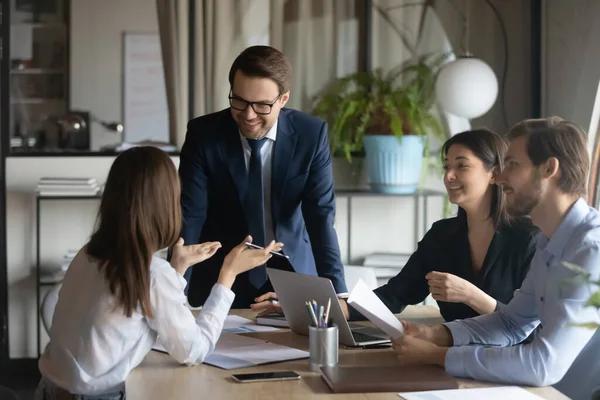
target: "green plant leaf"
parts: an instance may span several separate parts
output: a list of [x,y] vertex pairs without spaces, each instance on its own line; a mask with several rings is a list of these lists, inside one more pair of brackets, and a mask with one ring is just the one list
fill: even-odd
[[333,155],[344,156],[351,162],[353,154],[364,153],[363,139],[365,135],[376,134],[392,134],[401,139],[403,135],[431,135],[445,141],[444,133],[441,123],[431,111],[435,103],[435,82],[439,68],[447,58],[448,54],[430,53],[386,71],[380,68],[370,72],[359,72],[331,81],[320,90],[313,100],[313,113],[328,122],[329,129],[328,136],[330,148]]
[[598,292],[593,293],[588,300],[585,305],[587,307],[594,307],[600,309],[600,291],[596,291]]
[[585,278],[589,278],[590,274],[590,272],[581,267],[569,262],[563,261],[562,263],[565,267],[578,274],[587,277]]
[[595,323],[579,323],[575,324],[570,324],[570,326],[587,328],[588,329],[595,329],[599,327],[600,327],[600,325]]

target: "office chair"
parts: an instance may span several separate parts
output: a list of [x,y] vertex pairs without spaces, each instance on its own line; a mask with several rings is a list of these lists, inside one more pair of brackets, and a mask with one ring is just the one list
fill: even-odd
[[41,307],[42,321],[44,328],[49,335],[52,322],[53,315],[55,310],[58,299],[58,295],[62,284],[57,284],[51,288],[44,298]]
[[10,389],[6,387],[2,386],[0,386],[0,399],[5,400],[20,400],[18,396]]

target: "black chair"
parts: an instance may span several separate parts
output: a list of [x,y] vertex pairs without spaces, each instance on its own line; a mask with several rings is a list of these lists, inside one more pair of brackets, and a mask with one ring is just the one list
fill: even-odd
[[20,400],[18,396],[10,389],[6,387],[2,386],[0,386],[0,399],[5,400]]

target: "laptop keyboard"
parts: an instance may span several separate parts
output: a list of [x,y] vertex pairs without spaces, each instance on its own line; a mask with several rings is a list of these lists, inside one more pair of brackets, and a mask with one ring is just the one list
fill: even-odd
[[376,341],[380,341],[383,339],[382,338],[377,337],[366,334],[360,333],[361,332],[352,331],[352,335],[356,343],[357,342],[358,343]]

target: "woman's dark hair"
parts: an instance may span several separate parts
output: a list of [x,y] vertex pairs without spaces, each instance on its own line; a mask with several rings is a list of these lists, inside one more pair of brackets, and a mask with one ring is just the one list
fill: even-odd
[[175,166],[169,156],[163,151],[154,147],[137,147],[128,150],[119,155],[111,166],[102,197],[97,219],[96,229],[87,245],[87,253],[100,261],[100,268],[109,284],[111,293],[117,297],[127,318],[140,306],[142,315],[152,317],[150,298],[150,266],[152,254],[160,249],[173,246],[180,235],[181,226],[180,189],[178,176]]
[[[453,136],[443,144],[441,153],[442,161],[446,158],[448,152],[451,146],[456,145],[461,145],[469,149],[483,164],[487,171],[497,170],[499,172],[504,168],[504,158],[508,148],[506,141],[498,134],[488,129],[483,128],[461,132]],[[505,194],[499,185],[495,185],[492,195],[489,218],[493,220],[494,229],[497,230],[504,226],[520,226],[528,228],[531,224],[528,219],[511,217],[506,210]],[[466,217],[466,211],[459,207],[458,214],[459,217]]]

